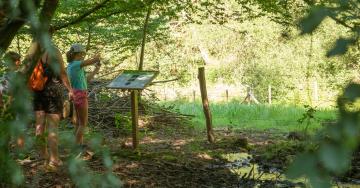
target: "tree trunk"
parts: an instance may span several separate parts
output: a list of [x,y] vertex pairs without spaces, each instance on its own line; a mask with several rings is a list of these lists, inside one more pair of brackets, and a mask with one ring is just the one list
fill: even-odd
[[86,48],[87,53],[90,49],[91,43],[92,34],[91,36],[91,27],[89,24],[88,29],[88,34]]
[[144,53],[145,49],[146,38],[148,25],[149,19],[151,14],[151,10],[152,10],[151,6],[149,6],[145,20],[143,28],[143,34],[141,50],[140,56],[140,60],[138,70],[143,70]]
[[25,21],[23,20],[13,20],[9,22],[0,29],[0,54],[5,52],[10,45],[16,34],[19,29],[24,25]]
[[[8,18],[2,17],[2,21],[7,22],[0,29],[0,53],[5,52],[10,45],[16,35],[18,31],[25,23],[30,14],[36,13],[37,9],[40,5],[40,1],[35,0],[31,1],[21,1],[21,4],[19,5],[20,17],[16,18]],[[50,22],[53,16],[58,5],[59,0],[46,0],[43,4],[42,9],[40,13],[40,24],[41,22],[40,28],[37,28],[35,24],[33,24],[31,29],[35,34],[37,40],[40,40],[43,32],[48,32],[49,26],[50,26]],[[11,9],[11,7],[5,7],[5,9]],[[35,10],[30,8],[34,6]]]

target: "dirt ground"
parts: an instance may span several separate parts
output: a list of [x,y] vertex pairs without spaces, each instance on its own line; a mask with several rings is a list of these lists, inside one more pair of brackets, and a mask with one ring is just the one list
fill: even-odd
[[[246,131],[222,129],[216,129],[216,143],[211,144],[206,141],[206,132],[194,129],[185,124],[169,125],[164,125],[153,123],[143,123],[140,128],[140,144],[137,150],[131,149],[131,134],[118,128],[113,127],[101,128],[92,126],[91,131],[103,134],[103,145],[109,148],[113,162],[112,171],[122,182],[124,187],[305,187],[302,183],[284,180],[283,172],[288,158],[292,156],[302,148],[297,148],[296,144],[284,147],[279,144],[280,140],[289,141],[287,135],[271,131],[264,132],[258,131]],[[44,161],[39,159],[36,151],[32,150],[27,159],[19,160],[24,171],[26,179],[25,187],[75,187],[69,174],[67,158],[70,152],[60,143],[61,158],[66,164],[56,171],[50,171],[44,167]],[[106,172],[102,156],[95,154],[90,160],[86,161],[88,166],[93,172],[102,173]],[[351,181],[353,186],[359,179],[359,157],[353,161],[355,167],[349,172],[347,181]],[[275,156],[263,156],[270,146],[275,146],[270,148],[279,148]],[[62,126],[59,131],[72,131],[72,127]],[[247,153],[247,157],[237,157]]]

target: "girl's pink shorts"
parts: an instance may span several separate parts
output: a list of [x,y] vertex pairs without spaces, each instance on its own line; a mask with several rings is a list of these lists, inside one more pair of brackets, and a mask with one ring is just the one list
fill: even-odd
[[83,107],[87,104],[88,100],[87,99],[87,91],[85,90],[78,90],[74,89],[73,92],[73,101],[76,108]]

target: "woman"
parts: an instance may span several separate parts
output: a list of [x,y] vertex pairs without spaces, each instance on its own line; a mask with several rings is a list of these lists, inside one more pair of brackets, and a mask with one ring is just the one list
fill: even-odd
[[70,49],[67,53],[67,60],[69,64],[67,68],[67,73],[68,73],[72,88],[74,93],[73,100],[75,108],[77,119],[75,126],[75,131],[76,143],[82,147],[84,147],[83,143],[83,139],[85,128],[88,123],[88,109],[87,88],[87,81],[86,74],[83,68],[90,65],[96,65],[94,72],[90,74],[92,78],[95,73],[99,71],[101,65],[100,62],[100,55],[98,54],[94,56],[94,57],[90,59],[84,60],[86,54],[84,46],[80,44],[73,44]]
[[[61,81],[69,93],[69,97],[72,97],[73,94],[71,86],[65,70],[64,63],[62,56],[58,49],[55,47],[53,47],[52,51],[47,51],[41,55],[41,59],[44,64],[44,68],[48,79],[42,91],[34,91],[34,101],[35,119],[36,133],[37,139],[41,145],[41,155],[46,159],[48,163],[48,167],[55,168],[63,164],[59,157],[58,150],[58,126],[62,115],[63,105],[63,92],[61,84]],[[47,129],[47,139],[49,147],[49,153],[47,150],[45,139],[45,129]]]

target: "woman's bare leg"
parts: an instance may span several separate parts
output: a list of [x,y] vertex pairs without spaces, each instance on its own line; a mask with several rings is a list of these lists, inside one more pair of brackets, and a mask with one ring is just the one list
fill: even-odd
[[52,162],[58,163],[60,160],[59,161],[58,146],[58,127],[61,116],[60,114],[47,114],[46,117],[47,117],[48,129],[48,135],[49,153],[50,154],[49,161]]
[[45,159],[49,158],[48,157],[47,147],[45,137],[45,128],[46,130],[45,121],[45,112],[43,111],[35,111],[35,128],[36,128],[35,132],[37,143],[39,147],[40,151],[40,156],[44,158]]

